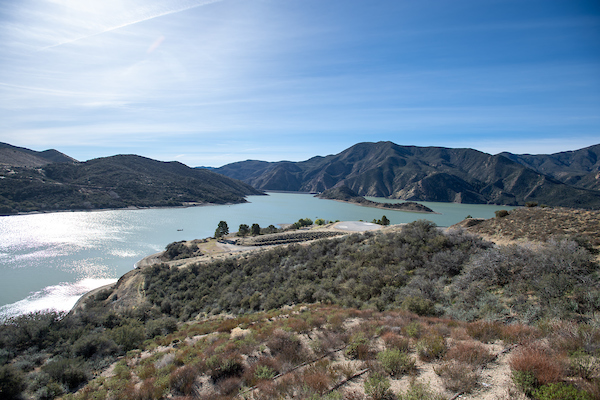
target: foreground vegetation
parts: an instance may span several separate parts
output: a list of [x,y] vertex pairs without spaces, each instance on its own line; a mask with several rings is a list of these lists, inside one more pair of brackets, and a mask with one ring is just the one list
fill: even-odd
[[[243,398],[274,398],[424,399],[464,392],[476,397],[499,384],[490,384],[486,376],[505,365],[513,385],[504,397],[527,396],[541,400],[563,398],[600,399],[599,365],[600,329],[596,316],[600,303],[600,290],[595,249],[586,238],[550,237],[544,243],[498,246],[460,230],[443,232],[428,221],[418,221],[400,228],[390,227],[376,233],[354,234],[301,245],[295,244],[182,268],[158,264],[134,273],[144,283],[135,290],[141,299],[135,307],[115,310],[117,291],[105,290],[89,298],[84,307],[71,314],[33,314],[9,320],[0,327],[0,393],[7,398],[50,399],[82,388],[73,399],[156,399],[170,396],[208,399]],[[314,306],[285,308],[292,304],[314,304]],[[552,397],[554,393],[568,393],[562,397]]]

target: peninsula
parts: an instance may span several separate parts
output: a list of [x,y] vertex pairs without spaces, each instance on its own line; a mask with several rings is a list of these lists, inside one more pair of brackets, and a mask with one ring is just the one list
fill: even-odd
[[328,199],[341,201],[368,207],[396,210],[399,211],[417,212],[426,213],[435,213],[433,210],[419,203],[409,201],[401,203],[382,203],[369,200],[361,196],[345,185],[340,186],[329,189],[315,196],[322,199]]

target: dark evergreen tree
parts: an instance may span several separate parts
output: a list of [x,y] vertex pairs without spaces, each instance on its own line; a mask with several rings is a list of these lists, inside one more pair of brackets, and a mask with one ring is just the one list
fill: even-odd
[[215,238],[220,238],[228,234],[229,234],[229,229],[227,224],[226,221],[220,221],[217,228],[215,232]]

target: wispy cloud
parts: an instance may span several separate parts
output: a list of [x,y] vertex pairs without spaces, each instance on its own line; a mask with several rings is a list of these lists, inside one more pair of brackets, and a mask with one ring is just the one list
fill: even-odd
[[41,50],[45,50],[53,48],[106,33],[156,18],[168,15],[215,3],[221,2],[226,0],[188,0],[175,2],[166,10],[161,10],[151,6],[145,6],[146,9],[140,12],[137,18],[103,28],[95,32],[89,33],[62,41],[42,48]]

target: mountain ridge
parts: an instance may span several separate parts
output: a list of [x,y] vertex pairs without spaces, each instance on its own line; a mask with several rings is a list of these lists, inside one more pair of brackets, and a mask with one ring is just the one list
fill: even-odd
[[260,190],[279,190],[313,192],[320,192],[343,184],[363,196],[385,197],[413,201],[432,201],[466,203],[520,205],[533,201],[550,205],[585,208],[600,208],[600,191],[570,185],[552,176],[541,173],[502,154],[492,155],[473,149],[459,149],[435,147],[402,146],[389,142],[365,142],[356,144],[338,154],[313,157],[305,161],[295,162],[288,161],[270,162],[251,160],[228,164],[214,171],[243,181]]
[[6,165],[24,167],[37,167],[53,163],[60,162],[77,163],[77,160],[69,156],[54,149],[50,149],[42,151],[37,151],[21,147],[11,145],[7,143],[0,142],[0,165]]
[[242,182],[207,170],[191,168],[179,162],[163,162],[136,155],[117,155],[99,158],[80,163],[60,162],[33,167],[17,166],[0,166],[0,214],[6,215],[22,212],[103,209],[135,207],[172,207],[205,204],[245,203],[245,195],[263,194],[261,192]]

